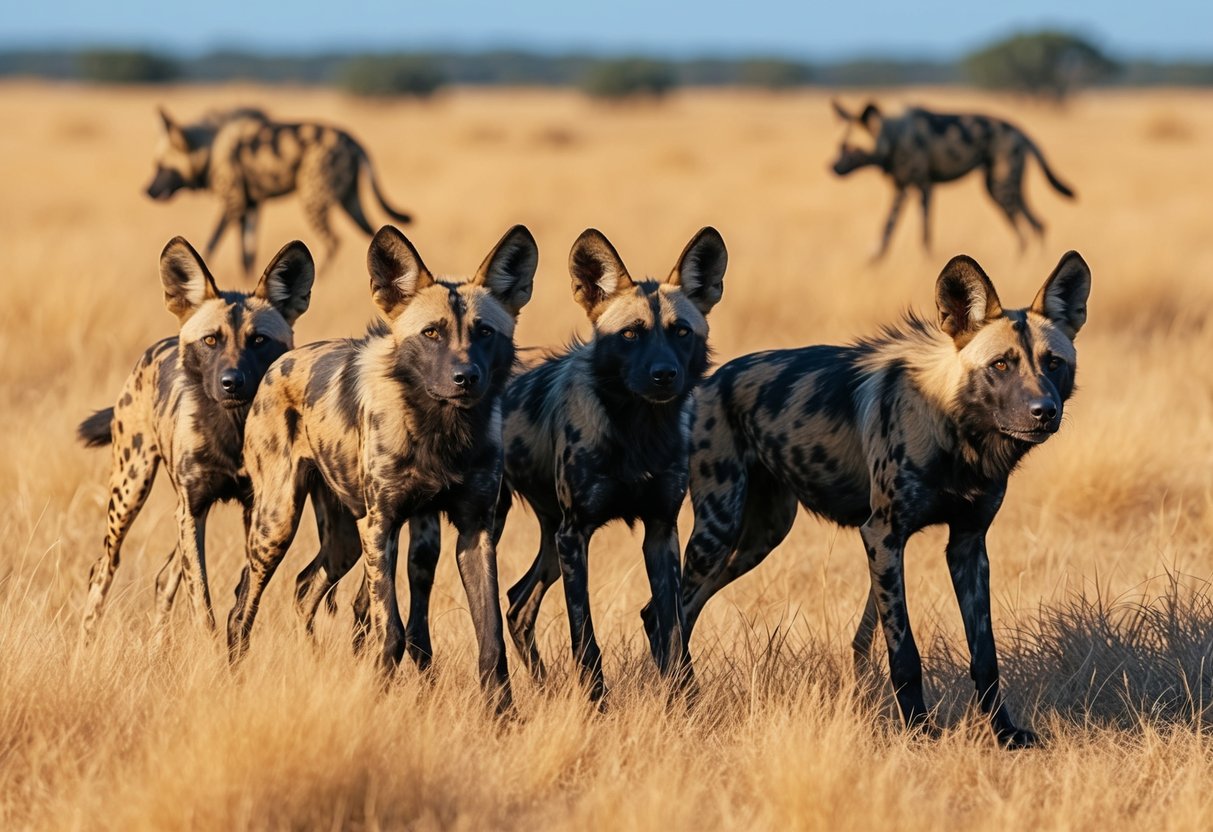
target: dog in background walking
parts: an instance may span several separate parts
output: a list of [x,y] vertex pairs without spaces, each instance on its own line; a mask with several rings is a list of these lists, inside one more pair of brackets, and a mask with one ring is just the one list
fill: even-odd
[[[1035,157],[1050,184],[1065,197],[1074,198],[1074,191],[1054,174],[1037,145],[1022,130],[1003,120],[976,114],[939,114],[920,108],[911,108],[898,117],[885,117],[875,103],[868,103],[857,116],[835,101],[832,108],[847,125],[833,169],[841,177],[868,166],[880,168],[891,180],[896,191],[875,258],[885,255],[908,189],[917,189],[921,199],[924,249],[931,248],[930,207],[934,184],[953,181],[976,169],[984,169],[987,191],[1011,224],[1023,249],[1026,241],[1019,219],[1023,218],[1037,235],[1043,239],[1044,226],[1028,207],[1023,195],[1023,177],[1028,156]],[[855,125],[867,132],[874,144],[870,150],[848,143]]]
[[182,125],[160,110],[163,134],[155,155],[156,171],[145,192],[156,201],[168,200],[181,189],[208,190],[218,197],[221,207],[218,221],[204,252],[209,260],[229,225],[239,228],[242,269],[248,274],[255,258],[257,226],[263,202],[298,191],[308,221],[324,246],[327,264],[340,243],[328,224],[329,209],[337,204],[368,235],[375,233],[363,210],[359,195],[359,174],[365,170],[377,203],[396,223],[410,223],[410,216],[392,207],[383,195],[366,151],[348,133],[333,127],[312,123],[283,123],[272,121],[263,111],[252,108],[240,108],[212,114],[195,123]]

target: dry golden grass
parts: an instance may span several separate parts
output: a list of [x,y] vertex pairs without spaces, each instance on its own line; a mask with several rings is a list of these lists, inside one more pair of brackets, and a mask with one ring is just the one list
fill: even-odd
[[[360,103],[323,91],[252,89],[103,90],[31,84],[0,85],[4,294],[0,310],[0,532],[0,828],[787,828],[1210,828],[1213,749],[1208,731],[1213,635],[1209,542],[1213,535],[1213,248],[1208,241],[1213,107],[1204,93],[1087,95],[1064,112],[949,90],[886,94],[883,101],[983,109],[1023,122],[1081,198],[1066,204],[1029,168],[1028,197],[1050,226],[1048,242],[1022,254],[976,178],[938,191],[936,254],[919,252],[917,212],[909,211],[883,266],[865,265],[891,193],[874,172],[839,181],[826,172],[839,135],[822,94],[685,93],[659,106],[606,107],[563,92],[456,92],[427,103]],[[316,545],[310,518],[269,594],[243,670],[229,674],[221,649],[178,612],[175,641],[160,655],[149,641],[152,578],[173,540],[172,494],[161,481],[129,539],[99,643],[85,651],[76,641],[87,570],[100,549],[108,455],[79,448],[72,429],[90,409],[111,403],[137,354],[174,328],[156,284],[156,255],[174,233],[203,243],[218,209],[210,199],[185,195],[166,208],[144,198],[159,102],[188,118],[209,107],[258,102],[284,118],[319,117],[349,127],[369,148],[391,198],[419,218],[409,235],[436,270],[469,271],[510,223],[528,223],[542,248],[535,301],[523,313],[520,342],[552,345],[587,327],[567,288],[566,250],[584,226],[602,227],[635,271],[663,275],[692,231],[709,222],[721,229],[732,253],[725,300],[711,319],[718,359],[768,347],[849,339],[913,306],[929,310],[934,275],[951,253],[970,252],[992,272],[1005,304],[1026,304],[1063,249],[1079,248],[1095,271],[1089,324],[1079,338],[1081,388],[1060,435],[1029,457],[990,536],[995,613],[1007,686],[1018,714],[1050,738],[1045,749],[1004,754],[971,715],[960,624],[935,530],[911,543],[909,599],[945,737],[919,741],[899,731],[884,686],[856,692],[847,645],[866,593],[866,571],[856,536],[805,517],[765,565],[710,603],[693,645],[706,695],[691,713],[664,705],[636,615],[647,594],[637,538],[614,526],[594,541],[592,599],[615,696],[609,713],[594,715],[571,688],[563,601],[554,591],[540,621],[544,649],[557,665],[555,692],[538,693],[513,663],[520,719],[498,726],[484,714],[475,681],[472,630],[449,550],[440,568],[433,617],[439,665],[427,681],[406,665],[386,696],[347,650],[349,587],[341,587],[342,614],[321,622],[319,648],[307,645],[288,610],[292,577]],[[357,333],[370,317],[361,234],[339,219],[345,248],[319,281],[299,341]],[[220,508],[211,527],[210,566],[220,616],[228,609],[241,557],[236,510]],[[503,583],[519,577],[537,548],[533,520],[517,511],[499,550]],[[307,231],[295,202],[266,210],[259,257]],[[228,239],[211,265],[223,284],[235,282],[235,238]]]

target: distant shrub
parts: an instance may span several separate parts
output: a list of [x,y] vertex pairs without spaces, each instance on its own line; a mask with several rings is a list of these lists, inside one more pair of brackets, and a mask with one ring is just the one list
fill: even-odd
[[989,46],[964,58],[963,69],[975,84],[991,89],[1010,90],[1060,101],[1075,89],[1107,79],[1116,71],[1117,65],[1092,43],[1076,36],[1060,32],[1043,31],[1029,34],[1018,34]]
[[85,80],[100,83],[129,84],[154,83],[165,83],[179,78],[181,74],[179,65],[168,57],[152,52],[137,50],[92,50],[79,53],[78,64],[80,77]]
[[599,62],[589,69],[582,82],[582,89],[591,96],[607,99],[620,99],[639,96],[661,97],[676,85],[676,78],[672,67],[668,63],[644,58],[626,58]]
[[345,63],[339,74],[338,82],[347,92],[362,96],[401,96],[428,97],[446,83],[447,79],[440,67],[428,57],[412,55],[394,56],[366,56],[354,58]]
[[798,62],[776,59],[752,59],[742,62],[738,68],[738,80],[742,85],[766,88],[772,90],[783,90],[803,86],[811,81],[811,69],[806,65]]

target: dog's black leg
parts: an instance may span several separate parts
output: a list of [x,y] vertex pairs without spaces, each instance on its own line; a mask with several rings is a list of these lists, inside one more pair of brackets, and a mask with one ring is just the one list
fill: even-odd
[[663,675],[668,677],[676,675],[679,684],[694,688],[693,668],[686,637],[686,623],[681,597],[678,531],[675,518],[646,518],[643,550],[652,596],[650,615],[654,625],[650,630],[650,645],[654,659]]
[[429,605],[437,566],[440,557],[441,537],[438,513],[415,514],[409,521],[409,543],[407,569],[409,582],[410,600],[409,613],[406,628],[406,650],[420,671],[426,669],[432,664],[433,652],[429,623]]
[[540,529],[540,546],[534,562],[527,572],[507,593],[509,604],[506,617],[512,640],[532,676],[539,684],[546,679],[546,668],[538,650],[535,633],[537,619],[542,601],[548,589],[560,579],[561,574],[560,563],[555,540],[558,521],[542,513],[539,517]]
[[930,732],[931,728],[924,698],[921,659],[909,623],[905,595],[904,570],[904,537],[897,532],[888,507],[874,509],[872,517],[860,529],[868,557],[871,585],[885,633],[889,656],[890,676],[900,710],[907,727]]
[[315,615],[322,601],[327,601],[330,612],[335,611],[334,587],[358,560],[361,554],[361,546],[354,517],[322,482],[313,482],[310,492],[320,545],[317,555],[296,577],[295,610],[309,635],[313,634]]
[[1000,742],[1008,748],[1022,748],[1034,745],[1039,741],[1033,732],[1017,727],[1014,723],[1001,693],[996,651],[991,621],[988,560],[985,543],[985,528],[967,529],[952,525],[946,552],[950,573],[961,611],[971,656],[970,673],[975,684],[980,708],[989,718],[993,729]]
[[873,257],[874,260],[879,260],[886,254],[905,199],[906,191],[904,187],[897,187],[892,204],[883,229],[879,246]]
[[921,202],[922,224],[922,241],[924,250],[930,253],[932,244],[931,235],[931,225],[930,214],[932,190],[930,183],[919,186]]
[[556,534],[556,548],[560,561],[569,619],[572,648],[575,660],[579,663],[582,682],[589,685],[589,693],[592,700],[599,701],[607,694],[603,675],[601,651],[596,639],[591,616],[588,589],[588,573],[587,554],[589,539],[589,532],[580,526],[562,523]]
[[232,218],[228,209],[225,208],[219,218],[205,249],[205,256],[207,259],[211,258]]

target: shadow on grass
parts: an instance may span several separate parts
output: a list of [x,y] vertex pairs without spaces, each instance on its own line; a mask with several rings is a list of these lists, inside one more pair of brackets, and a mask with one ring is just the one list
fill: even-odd
[[1001,647],[1006,679],[1033,712],[1072,723],[1129,729],[1146,722],[1206,728],[1213,713],[1213,588],[1207,581],[1167,574],[1162,592],[1113,597],[1097,590],[1091,595],[1074,593],[1059,604],[1041,606],[1033,616],[1023,617],[1003,635]]
[[[1059,601],[1043,603],[1034,611],[999,613],[997,635],[1003,687],[1015,713],[1031,725],[1059,724],[1132,730],[1146,726],[1169,726],[1204,730],[1213,723],[1213,585],[1198,579],[1167,574],[1131,595],[1114,596],[1099,587],[1070,593]],[[876,715],[897,718],[881,645],[876,648],[872,673],[856,681],[849,645],[820,638],[784,621],[769,630],[751,624],[735,636],[693,642],[692,649],[707,698],[728,709],[757,701],[798,700],[808,687],[846,697],[857,689]],[[974,692],[968,671],[968,652],[962,634],[945,631],[930,619],[920,627],[925,687],[940,724],[949,727],[964,721],[973,707]],[[644,673],[644,656],[636,654],[623,659],[628,673]]]

